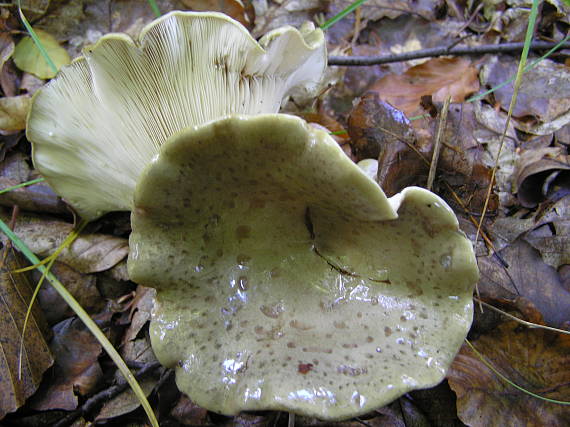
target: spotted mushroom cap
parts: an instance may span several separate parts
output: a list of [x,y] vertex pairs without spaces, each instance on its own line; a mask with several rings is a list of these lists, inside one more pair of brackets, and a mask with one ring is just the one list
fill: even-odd
[[350,418],[384,405],[410,390],[432,386],[441,381],[468,331],[472,318],[472,290],[478,276],[472,245],[458,227],[457,219],[442,199],[427,190],[411,187],[388,200],[376,183],[349,159],[327,133],[313,128],[299,118],[279,114],[232,117],[179,133],[165,144],[158,158],[144,171],[136,188],[128,264],[131,280],[158,289],[151,327],[152,346],[160,362],[175,369],[177,384],[195,403],[212,411],[230,415],[245,410],[283,410],[330,420]]
[[80,58],[64,69],[36,95],[28,118],[27,135],[33,146],[33,159],[36,167],[54,188],[86,219],[93,219],[111,210],[131,210],[133,191],[140,173],[158,152],[161,145],[170,137],[181,130],[232,114],[276,113],[288,94],[314,95],[326,66],[326,49],[322,31],[307,23],[300,31],[290,27],[277,28],[256,42],[242,25],[225,15],[216,13],[172,12],[152,22],[143,30],[138,44],[125,34],[110,34],[103,37]]

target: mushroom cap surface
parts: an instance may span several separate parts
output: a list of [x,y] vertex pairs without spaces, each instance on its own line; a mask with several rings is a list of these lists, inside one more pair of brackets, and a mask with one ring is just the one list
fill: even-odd
[[131,210],[133,192],[139,175],[169,137],[183,129],[233,114],[277,113],[283,100],[294,92],[307,96],[314,95],[326,66],[326,49],[322,31],[308,23],[299,31],[291,27],[285,27],[272,31],[256,42],[240,23],[220,13],[172,12],[154,21],[144,28],[137,43],[125,34],[107,34],[92,47],[84,50],[84,55],[62,70],[59,75],[36,94],[28,117],[27,137],[33,144],[33,159],[35,166],[57,192],[73,206],[82,217],[91,221],[110,210]]
[[430,387],[442,381],[472,322],[472,289],[479,276],[471,243],[459,229],[456,217],[442,199],[425,189],[409,188],[388,200],[378,185],[350,160],[328,134],[293,116],[276,114],[255,116],[235,116],[183,131],[169,140],[141,176],[135,195],[128,267],[132,281],[158,289],[151,327],[151,342],[156,355],[163,365],[176,369],[176,383],[197,405],[228,415],[245,410],[283,410],[330,420],[350,418],[385,405],[411,389]]

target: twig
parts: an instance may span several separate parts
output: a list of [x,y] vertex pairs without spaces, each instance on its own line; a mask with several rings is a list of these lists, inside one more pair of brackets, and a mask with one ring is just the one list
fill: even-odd
[[[125,381],[123,381],[99,392],[91,397],[79,408],[70,413],[53,425],[56,427],[66,427],[72,425],[74,421],[85,414],[90,413],[105,402],[109,401],[127,389],[130,385]],[[152,362],[145,365],[135,373],[135,377],[139,379],[161,366],[159,362]]]
[[484,306],[509,318],[517,322],[530,328],[534,328],[548,330],[554,332],[570,335],[570,331],[564,330],[557,328],[551,327],[530,322],[524,320],[512,315],[489,304],[476,297],[473,297],[474,300]]
[[[503,44],[483,45],[477,46],[443,47],[425,49],[393,55],[371,56],[330,56],[328,60],[328,65],[343,66],[367,66],[406,61],[416,59],[449,55],[477,55],[489,53],[497,53],[518,52],[523,50],[524,43],[505,43]],[[530,49],[537,50],[550,49],[558,43],[552,42],[535,41],[531,44]],[[570,48],[570,41],[561,45],[561,48]]]
[[442,136],[447,122],[447,118],[449,107],[451,100],[451,96],[448,96],[444,103],[441,111],[435,140],[434,145],[434,149],[429,171],[428,175],[427,184],[426,188],[431,191],[435,177],[438,162],[441,148],[442,140]]

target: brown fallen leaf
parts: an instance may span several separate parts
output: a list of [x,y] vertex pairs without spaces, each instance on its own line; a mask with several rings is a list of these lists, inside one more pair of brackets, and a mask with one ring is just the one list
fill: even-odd
[[561,279],[556,269],[544,263],[539,252],[523,239],[519,239],[498,253],[507,264],[507,268],[495,257],[490,258],[482,257],[478,259],[481,276],[479,285],[480,294],[493,300],[505,299],[511,301],[518,297],[523,297],[527,299],[538,309],[545,321],[550,326],[559,327],[570,320],[570,293],[562,285]]
[[[79,273],[65,264],[60,262],[55,262],[50,270],[64,285],[67,290],[79,303],[88,313],[96,313],[102,309],[104,305],[104,301],[99,292],[96,284],[97,280],[95,275],[88,275]],[[45,280],[38,294],[38,299],[47,320],[50,326],[74,315],[73,311],[65,302],[56,290]],[[41,275],[37,270],[34,273],[35,284],[37,283]]]
[[[0,205],[10,207],[17,205],[23,210],[39,212],[46,212],[55,214],[62,213],[68,213],[69,209],[61,199],[49,186],[46,182],[41,182],[36,184],[14,190],[0,195]],[[16,151],[7,156],[0,164],[0,189],[8,188],[38,177],[31,169],[28,163],[28,157],[22,153]]]
[[[109,420],[129,413],[141,406],[140,402],[138,398],[130,388],[129,388],[105,403],[98,414],[95,419],[98,423],[104,420]],[[148,397],[153,389],[157,382],[157,379],[150,377],[146,377],[138,381],[138,382],[146,397]]]
[[69,318],[54,326],[54,338],[49,345],[55,357],[55,364],[53,372],[47,376],[42,386],[31,402],[31,408],[38,410],[45,410],[58,409],[71,410],[76,409],[78,402],[77,394],[86,395],[94,390],[103,376],[98,360],[102,348],[98,341],[78,318]]
[[[570,411],[568,407],[547,402],[528,395],[516,389],[499,378],[465,343],[453,363],[448,375],[449,384],[457,395],[457,407],[459,419],[471,426],[570,426]],[[570,401],[570,341],[569,336],[536,329],[522,328],[519,323],[510,321],[502,324],[486,335],[482,336],[473,343],[475,347],[497,371],[518,385],[532,392],[551,399]]]
[[171,416],[183,425],[203,425],[207,424],[208,418],[208,411],[205,409],[193,403],[189,398],[184,395],[181,395],[178,401],[171,411]]
[[0,98],[0,131],[7,132],[23,130],[26,126],[26,119],[31,103],[31,98],[27,95],[22,95],[18,96]]
[[250,29],[252,28],[255,15],[254,10],[250,2],[243,2],[239,0],[182,0],[182,3],[188,8],[195,11],[211,11],[220,12],[225,14],[240,22],[243,25]]
[[132,303],[130,311],[130,323],[122,338],[121,354],[124,359],[129,360],[146,363],[152,362],[156,360],[151,348],[150,341],[147,334],[141,333],[149,329],[143,331],[143,327],[150,321],[156,290],[152,288],[147,288],[143,286],[137,286],[136,295]]
[[405,148],[404,140],[413,145],[415,141],[415,135],[410,123],[403,113],[380,99],[377,92],[367,92],[360,99],[351,112],[348,119],[348,132],[350,136],[352,147],[358,161],[367,158],[377,159],[386,150],[390,150],[390,146],[397,145]]
[[562,149],[557,147],[547,147],[541,149],[529,150],[522,153],[517,162],[516,176],[517,192],[517,196],[522,206],[530,208],[536,207],[538,204],[546,199],[553,198],[558,199],[570,193],[570,156],[564,154]]
[[[91,273],[104,271],[112,267],[128,255],[128,240],[108,235],[82,233],[69,248],[63,250],[57,259],[67,264],[81,273]],[[18,218],[14,231],[34,253],[41,257],[45,257],[53,253],[61,244],[73,229],[72,225],[62,221],[31,215],[21,214]],[[0,234],[0,238],[4,243],[7,237]],[[8,219],[5,215],[0,214],[4,221]]]
[[32,290],[25,274],[11,274],[10,271],[18,268],[22,265],[18,260],[18,256],[12,253],[7,254],[5,247],[1,254],[3,265],[0,271],[0,328],[1,332],[0,345],[0,419],[19,408],[39,387],[44,371],[53,364],[53,359],[47,343],[44,337],[48,330],[41,310],[35,305],[28,323],[24,339],[21,377],[19,377],[19,361],[21,337],[26,311],[32,295]]
[[[570,70],[565,66],[548,59],[541,61],[533,68],[525,72],[517,97],[517,101],[513,110],[513,117],[520,117],[531,116],[536,121],[543,123],[552,121],[570,109]],[[481,74],[483,83],[489,87],[494,87],[507,80],[516,74],[518,66],[518,59],[505,55],[493,57],[483,69]],[[513,92],[513,81],[497,90],[493,94],[497,102],[504,110],[508,109]]]
[[434,102],[442,102],[450,96],[453,103],[462,103],[466,97],[479,89],[478,71],[467,59],[456,57],[454,58],[434,58],[420,65],[411,68],[401,75],[388,75],[376,82],[370,89],[378,93],[382,99],[402,111],[409,117],[422,114],[420,104],[422,96],[431,95]]

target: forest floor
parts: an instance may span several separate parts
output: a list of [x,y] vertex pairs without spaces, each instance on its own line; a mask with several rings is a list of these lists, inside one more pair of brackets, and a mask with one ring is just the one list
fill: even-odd
[[[130,228],[129,213],[110,213],[87,226],[73,246],[63,251],[51,269],[108,336],[136,375],[162,426],[197,425],[283,426],[287,425],[406,426],[570,425],[570,407],[532,396],[508,384],[497,372],[526,390],[551,400],[570,402],[570,337],[558,331],[526,327],[492,307],[529,322],[570,331],[570,60],[568,47],[557,50],[524,74],[511,120],[506,121],[510,103],[521,50],[518,45],[498,54],[492,46],[524,42],[532,1],[496,1],[427,0],[411,1],[369,0],[325,31],[330,61],[324,91],[311,105],[301,107],[290,101],[283,110],[328,128],[348,156],[356,162],[370,157],[379,161],[378,183],[389,197],[412,185],[426,188],[438,129],[441,144],[432,191],[444,199],[457,215],[461,228],[474,245],[480,273],[474,304],[475,316],[468,338],[453,362],[445,380],[434,388],[411,391],[389,405],[355,419],[334,423],[277,412],[254,412],[227,418],[199,407],[176,388],[173,371],[160,366],[151,349],[148,329],[155,292],[129,281],[126,266]],[[21,329],[30,292],[42,275],[34,271],[23,274],[10,273],[24,262],[1,234],[4,247],[1,280],[0,426],[74,425],[150,425],[141,406],[99,344],[47,282],[42,285],[24,343],[26,361],[21,378],[17,372]],[[41,177],[31,163],[31,146],[24,134],[32,95],[48,81],[37,68],[18,65],[13,60],[15,45],[26,35],[15,7],[0,4],[0,190]],[[50,33],[72,58],[107,32],[125,32],[136,40],[141,29],[155,17],[148,2],[141,0],[22,1],[23,9],[35,28]],[[0,195],[0,216],[41,259],[53,253],[75,226],[72,211],[43,181]],[[307,20],[322,24],[351,4],[345,0],[207,0],[157,1],[162,14],[175,10],[213,10],[223,12],[244,24],[256,39],[283,24],[298,27]],[[570,7],[560,0],[546,0],[540,6],[533,40],[548,43],[560,42],[568,35]],[[463,51],[446,56],[409,59],[402,54],[436,48]],[[344,57],[383,57],[382,65],[339,65]],[[549,49],[531,49],[529,63]],[[447,98],[450,102],[445,122],[442,118]],[[506,82],[498,89],[482,96],[475,96]]]

